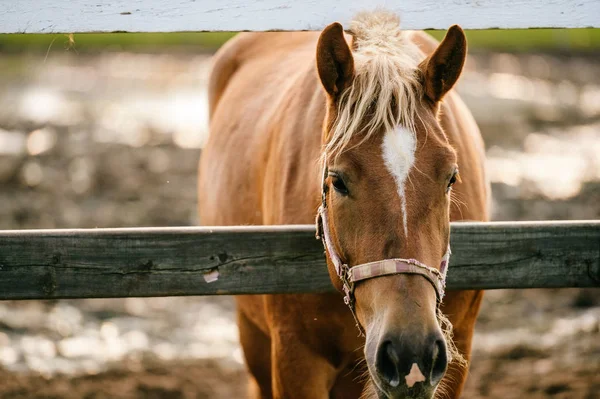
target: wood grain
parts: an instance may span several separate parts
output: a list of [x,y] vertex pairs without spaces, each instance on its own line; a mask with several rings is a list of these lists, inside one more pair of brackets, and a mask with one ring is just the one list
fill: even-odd
[[560,27],[569,28],[600,27],[600,2],[592,0],[402,0],[369,2],[362,0],[310,0],[302,1],[280,0],[180,0],[176,1],[154,0],[133,0],[119,1],[97,0],[71,0],[67,1],[45,0],[0,0],[0,33],[58,33],[127,31],[134,32],[219,31],[320,30],[334,21],[339,21],[345,26],[358,11],[383,6],[399,14],[406,29],[445,29],[456,23],[467,29]]
[[[0,299],[29,299],[201,295],[318,292],[332,291],[332,287],[326,269],[322,245],[314,237],[314,226],[271,226],[170,228],[0,231]],[[600,221],[517,223],[452,223],[452,253],[448,281],[448,289],[600,287]]]

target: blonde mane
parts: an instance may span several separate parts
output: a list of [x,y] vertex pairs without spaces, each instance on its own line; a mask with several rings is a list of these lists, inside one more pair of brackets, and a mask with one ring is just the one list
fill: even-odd
[[420,96],[421,86],[419,82],[419,74],[418,65],[422,56],[417,46],[413,43],[405,32],[401,31],[399,18],[394,14],[384,11],[359,13],[351,23],[349,31],[353,37],[354,77],[352,84],[341,96],[337,115],[330,132],[330,139],[325,149],[325,154],[338,154],[347,148],[351,140],[361,132],[364,132],[361,143],[382,129],[389,131],[402,124],[414,132],[415,105]]

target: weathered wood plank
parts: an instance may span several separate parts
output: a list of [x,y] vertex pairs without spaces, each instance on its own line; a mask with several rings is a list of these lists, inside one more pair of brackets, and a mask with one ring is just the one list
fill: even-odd
[[180,0],[176,1],[146,0],[109,1],[105,0],[72,0],[66,1],[44,0],[0,0],[0,33],[112,32],[117,31],[140,32],[278,30],[320,30],[333,21],[339,21],[346,24],[356,12],[382,5],[396,12],[402,17],[404,29],[446,29],[453,24],[459,24],[466,29],[556,27],[574,28],[585,27],[600,27],[600,1],[590,0],[404,0],[370,2],[362,0],[318,0],[301,1],[279,0]]
[[[322,245],[315,239],[313,226],[257,226],[253,227],[179,228],[0,231],[0,299],[36,299],[149,296],[324,292],[332,289],[325,266]],[[448,282],[449,289],[541,288],[558,287],[600,287],[600,221],[525,223],[454,223],[452,227],[452,256]]]
[[[331,285],[325,273],[321,245],[307,227],[288,226],[263,228],[182,228],[27,231],[0,232],[0,298],[107,297],[232,294],[267,292],[294,292],[306,290],[328,290]],[[218,278],[216,282],[206,283],[216,276],[218,271]]]
[[453,224],[451,239],[453,255],[450,264],[449,287],[460,289],[539,288],[588,287],[600,287],[600,221],[576,221],[574,222],[503,222],[472,224]]

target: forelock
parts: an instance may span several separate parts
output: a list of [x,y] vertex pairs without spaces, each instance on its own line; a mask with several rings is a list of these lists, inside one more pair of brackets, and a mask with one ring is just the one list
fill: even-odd
[[398,17],[388,12],[379,11],[358,14],[349,27],[353,38],[353,50],[355,73],[352,84],[342,93],[337,103],[337,114],[329,133],[329,140],[324,153],[337,155],[348,148],[351,141],[360,135],[359,143],[366,141],[379,131],[390,131],[401,125],[406,126],[409,130],[414,131],[415,107],[421,96],[420,72],[418,66],[421,54],[417,46],[411,41],[408,33],[401,30]]

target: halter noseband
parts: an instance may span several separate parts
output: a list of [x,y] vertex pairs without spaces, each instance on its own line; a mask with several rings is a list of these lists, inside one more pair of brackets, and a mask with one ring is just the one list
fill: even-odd
[[360,332],[364,336],[364,331],[360,325],[355,310],[354,288],[357,282],[376,277],[397,274],[414,274],[421,275],[429,281],[435,289],[438,306],[443,299],[445,292],[445,282],[447,269],[451,252],[449,245],[446,253],[442,259],[439,270],[428,266],[415,259],[402,259],[398,258],[388,259],[356,265],[351,267],[342,261],[337,252],[331,238],[328,222],[328,212],[326,200],[327,187],[325,182],[328,174],[326,159],[324,156],[322,183],[322,202],[318,210],[316,221],[317,229],[316,238],[322,240],[324,247],[330,258],[341,281],[344,294],[344,302],[350,309]]

